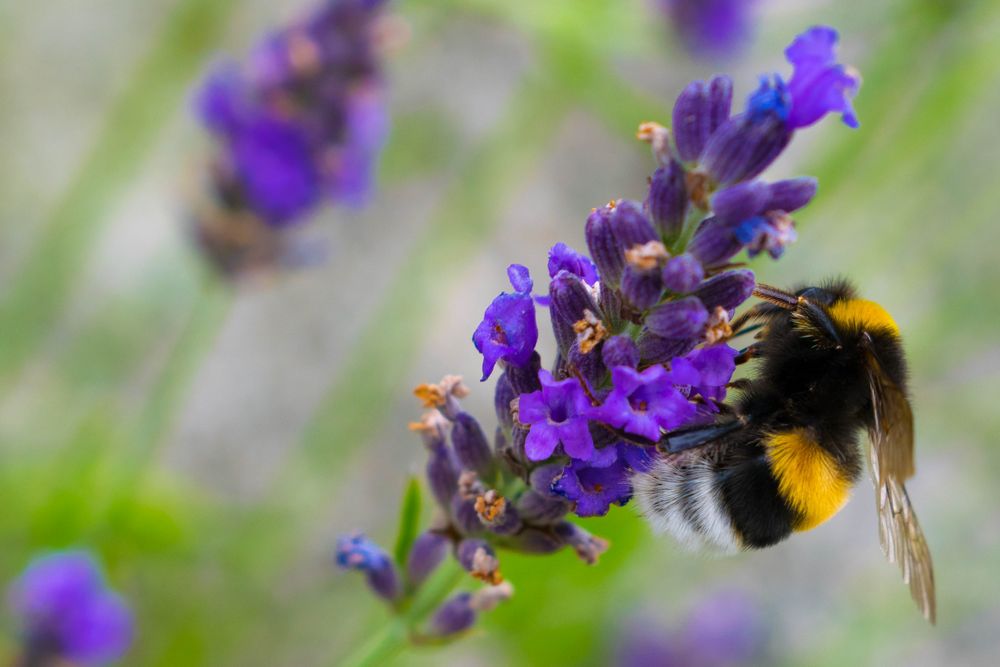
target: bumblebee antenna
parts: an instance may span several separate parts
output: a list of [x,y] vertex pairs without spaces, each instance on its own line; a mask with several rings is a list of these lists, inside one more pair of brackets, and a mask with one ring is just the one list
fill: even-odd
[[767,285],[758,283],[753,291],[753,295],[786,310],[795,310],[799,304],[799,297],[774,287]]

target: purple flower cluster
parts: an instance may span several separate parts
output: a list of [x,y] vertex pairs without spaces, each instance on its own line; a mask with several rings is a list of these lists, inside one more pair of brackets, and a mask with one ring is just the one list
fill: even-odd
[[653,622],[648,615],[632,617],[627,621],[620,634],[613,664],[617,667],[738,667],[742,665],[765,664],[764,658],[767,644],[767,631],[761,611],[745,594],[734,590],[721,590],[709,594],[696,604],[678,628],[664,628]]
[[[779,256],[795,235],[790,213],[806,205],[816,192],[815,180],[803,178],[767,183],[754,179],[785,149],[795,130],[833,110],[851,120],[849,98],[857,86],[844,86],[845,69],[833,61],[834,31],[815,27],[797,39],[787,52],[796,69],[788,87],[776,75],[765,85],[780,87],[783,96],[765,102],[760,89],[751,96],[745,112],[731,115],[732,84],[726,76],[691,84],[680,94],[674,109],[672,131],[649,122],[640,127],[639,137],[650,142],[660,165],[650,179],[646,202],[622,200],[592,210],[583,229],[589,257],[560,242],[548,252],[548,294],[534,295],[535,284],[526,267],[512,264],[507,271],[513,292],[503,292],[490,303],[471,339],[483,357],[483,381],[500,369],[494,397],[498,425],[491,442],[481,424],[460,405],[469,391],[455,375],[418,387],[415,393],[429,410],[412,428],[421,433],[428,452],[426,477],[439,511],[434,524],[414,545],[404,572],[397,572],[389,557],[361,537],[344,538],[337,554],[341,565],[364,571],[374,592],[395,604],[401,591],[413,591],[440,563],[449,547],[460,566],[491,588],[459,595],[444,604],[424,631],[439,639],[465,631],[488,605],[477,600],[507,597],[498,554],[502,549],[545,554],[568,547],[593,564],[608,545],[566,518],[600,516],[632,499],[632,476],[646,472],[655,461],[657,444],[669,431],[715,419],[735,369],[738,352],[726,343],[734,333],[729,321],[755,288],[754,274],[735,261],[740,253]],[[546,369],[538,352],[537,308],[546,308],[558,353]]]
[[120,659],[129,647],[133,633],[132,615],[122,598],[106,586],[99,567],[90,554],[81,550],[46,554],[35,559],[9,589],[10,607],[21,622],[24,646],[23,665],[53,664],[61,660],[80,665],[100,665]]
[[281,231],[304,220],[325,199],[361,206],[369,195],[373,173],[387,130],[387,116],[383,96],[376,30],[383,0],[326,0],[308,18],[268,35],[256,45],[244,67],[228,59],[212,66],[196,94],[196,112],[203,125],[219,142],[212,170],[213,201],[198,217],[196,230],[203,246],[220,269],[230,273],[277,261],[281,251]]

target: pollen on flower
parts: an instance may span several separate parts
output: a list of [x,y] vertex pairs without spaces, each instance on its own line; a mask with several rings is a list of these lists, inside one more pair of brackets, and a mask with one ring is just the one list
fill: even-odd
[[506,508],[506,499],[493,489],[490,489],[476,498],[475,505],[475,509],[481,520],[488,524],[492,523],[502,516]]
[[705,337],[706,342],[710,345],[727,340],[732,337],[733,331],[730,322],[728,311],[721,306],[717,306],[714,311],[710,313],[706,328]]
[[426,383],[420,384],[413,390],[413,394],[419,399],[425,408],[432,408],[441,407],[445,405],[449,396],[461,399],[467,397],[471,390],[463,383],[461,375],[447,375],[437,384]]
[[625,251],[625,258],[627,263],[632,266],[643,271],[651,271],[658,268],[662,268],[666,262],[671,256],[662,242],[653,240],[643,244],[638,244],[633,246]]
[[502,575],[499,570],[499,562],[497,558],[489,553],[483,548],[478,548],[474,554],[470,574],[475,578],[495,586],[501,584],[504,580]]
[[441,412],[434,410],[430,410],[424,413],[419,421],[411,422],[408,425],[408,429],[412,431],[430,434],[444,432],[448,422]]
[[608,337],[609,333],[601,320],[591,311],[588,309],[584,311],[584,317],[573,324],[573,329],[577,336],[577,341],[580,351],[584,354],[590,353],[600,342]]

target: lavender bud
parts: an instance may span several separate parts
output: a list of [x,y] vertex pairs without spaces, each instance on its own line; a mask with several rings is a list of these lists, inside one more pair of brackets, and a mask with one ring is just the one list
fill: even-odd
[[438,638],[452,637],[468,630],[475,624],[477,613],[471,606],[472,594],[468,592],[460,592],[448,599],[433,613],[429,626],[429,635]]
[[758,117],[745,114],[727,121],[712,136],[705,147],[703,163],[714,180],[722,186],[750,179],[759,174],[773,162],[789,143],[792,133],[783,119],[776,115],[770,114]]
[[401,595],[402,590],[396,568],[387,553],[362,534],[357,534],[338,538],[335,556],[336,562],[340,567],[364,572],[370,587],[377,595],[388,601],[394,601]]
[[597,313],[597,307],[589,290],[580,278],[562,269],[552,280],[550,284],[550,313],[554,334],[561,351],[568,351],[577,337],[577,333],[574,329],[575,324],[586,317],[586,312]]
[[455,527],[462,535],[477,535],[483,533],[484,527],[476,510],[475,497],[458,494],[452,499],[451,506],[451,513]]
[[426,469],[426,473],[432,493],[440,506],[446,509],[450,507],[452,498],[457,488],[458,476],[458,470],[452,452],[443,441],[439,445],[430,450]]
[[672,116],[672,128],[677,152],[682,161],[693,162],[698,159],[711,133],[711,113],[709,109],[708,88],[704,81],[692,81],[681,93],[676,100]]
[[662,278],[659,268],[649,271],[638,269],[631,265],[627,265],[622,278],[621,289],[623,295],[631,305],[640,311],[646,310],[656,304],[659,300],[663,290]]
[[714,310],[718,305],[728,311],[734,309],[748,299],[752,294],[755,284],[755,278],[753,272],[745,269],[723,272],[706,281],[694,292],[708,310]]
[[511,384],[508,372],[504,371],[497,383],[494,394],[494,405],[499,426],[505,431],[509,432],[513,425],[513,420],[511,410],[511,402],[516,398],[516,394]]
[[765,210],[772,195],[770,186],[758,181],[751,181],[734,185],[720,190],[713,196],[711,201],[713,213],[717,219],[732,223],[737,223],[761,213]]
[[685,181],[685,172],[683,166],[673,159],[667,167],[660,167],[653,173],[646,202],[646,207],[653,222],[664,239],[669,241],[674,239],[681,233],[688,205],[688,198]]
[[692,254],[685,253],[669,259],[663,269],[661,275],[664,287],[672,292],[680,294],[690,293],[704,280],[704,269],[699,261]]
[[473,539],[463,539],[456,548],[456,560],[475,578],[494,585],[501,583],[503,578],[499,570],[499,562],[493,549],[485,540],[472,538]]
[[676,357],[686,354],[695,348],[699,341],[695,338],[680,339],[674,338],[666,338],[644,331],[639,337],[637,343],[642,363],[648,365],[665,363]]
[[418,536],[413,543],[406,563],[407,581],[414,587],[420,586],[432,572],[441,564],[447,553],[447,548],[449,541],[444,535],[431,531],[427,531]]
[[708,319],[708,310],[698,298],[692,296],[662,304],[651,311],[647,317],[645,324],[649,331],[661,337],[671,339],[688,339],[700,337]]
[[459,462],[463,468],[474,471],[484,479],[491,479],[495,472],[495,463],[491,447],[483,430],[476,419],[467,413],[460,412],[456,415],[453,425],[451,436],[452,444]]
[[728,76],[716,76],[709,83],[709,99],[710,129],[713,133],[729,119],[733,94],[733,82]]
[[603,361],[607,368],[613,368],[617,366],[628,366],[633,368],[637,367],[639,360],[638,349],[632,339],[626,335],[620,335],[609,338],[604,344],[602,350]]
[[576,525],[568,522],[562,522],[555,527],[555,532],[571,546],[580,558],[590,565],[596,564],[599,556],[605,552],[610,545],[607,541],[593,535]]
[[734,233],[732,224],[713,217],[702,222],[688,246],[686,250],[704,266],[709,267],[724,263],[739,252],[744,247]]
[[519,513],[523,520],[529,523],[537,525],[547,525],[555,523],[564,517],[572,507],[571,503],[560,497],[544,495],[532,489],[528,489],[521,495],[516,504]]
[[607,372],[607,368],[604,364],[600,348],[591,349],[588,353],[581,352],[581,344],[578,342],[573,344],[569,352],[568,359],[569,364],[578,371],[587,382],[592,386],[596,386],[602,382]]
[[634,201],[622,200],[616,205],[611,213],[610,223],[618,244],[618,253],[638,245],[642,245],[659,239],[651,223],[644,213],[640,204]]
[[555,494],[552,490],[552,485],[556,479],[562,475],[564,466],[559,464],[550,464],[537,467],[531,473],[529,481],[531,488],[544,496],[558,498],[562,497]]
[[808,177],[801,177],[793,179],[778,181],[769,185],[769,199],[766,206],[766,210],[778,210],[790,213],[807,205],[816,194],[818,186],[817,179]]
[[528,528],[518,534],[511,544],[511,548],[524,553],[535,554],[550,554],[558,551],[565,546],[565,541],[548,528]]
[[541,384],[538,375],[538,373],[541,368],[541,360],[540,356],[537,352],[533,352],[528,364],[522,367],[508,366],[506,372],[510,383],[515,395],[519,395],[536,391],[541,389]]
[[493,444],[495,455],[499,457],[502,456],[503,452],[508,449],[509,445],[508,439],[503,427],[497,425],[494,435],[494,444]]
[[611,223],[612,208],[610,205],[594,210],[588,218],[585,227],[585,238],[591,256],[598,269],[602,287],[616,287],[619,283],[624,266],[624,256],[615,237]]

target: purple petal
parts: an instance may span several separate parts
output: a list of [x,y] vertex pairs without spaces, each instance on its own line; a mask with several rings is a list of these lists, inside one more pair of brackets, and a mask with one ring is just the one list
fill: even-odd
[[547,459],[552,455],[559,443],[559,434],[556,428],[544,423],[536,423],[532,427],[528,434],[526,441],[525,452],[528,459],[532,461],[539,461]]

